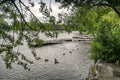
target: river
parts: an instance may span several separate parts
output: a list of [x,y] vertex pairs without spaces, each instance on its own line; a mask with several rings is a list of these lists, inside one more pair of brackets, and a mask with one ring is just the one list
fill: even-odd
[[[33,60],[34,63],[30,65],[27,65],[30,67],[30,71],[26,70],[22,69],[24,68],[18,65],[14,64],[12,65],[14,65],[12,69],[6,69],[4,62],[4,60],[3,62],[0,57],[0,61],[0,80],[86,80],[84,79],[88,76],[89,70],[90,68],[93,63],[93,61],[89,58],[90,52],[89,54],[90,45],[83,42],[76,41],[73,41],[69,42],[65,42],[61,44],[51,45],[45,46],[38,48],[36,48],[37,56],[38,56],[42,59],[38,60],[35,60],[32,56],[29,49],[25,43],[24,45],[19,47],[19,50],[26,55],[29,59]],[[58,37],[59,39],[64,38],[71,38],[78,33],[74,32],[70,34],[66,33],[61,33]],[[41,38],[45,39],[49,39],[42,35]],[[57,59],[58,63],[56,65],[55,63],[55,59]]]

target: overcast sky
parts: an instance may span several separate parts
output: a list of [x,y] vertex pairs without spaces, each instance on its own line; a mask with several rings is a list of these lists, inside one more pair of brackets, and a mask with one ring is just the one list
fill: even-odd
[[[51,0],[51,5],[52,11],[51,15],[56,17],[56,20],[58,20],[58,14],[62,12],[62,13],[68,11],[64,9],[59,10],[61,9],[57,8],[60,6],[60,3],[56,3],[55,0]],[[45,22],[43,18],[43,15],[39,12],[40,4],[37,3],[41,0],[31,0],[34,2],[35,6],[34,7],[30,7],[30,9],[34,14],[41,22]],[[50,0],[43,0],[43,2],[45,2],[49,8],[49,4]],[[29,5],[31,4],[28,4],[28,0],[21,0],[27,5]],[[13,22],[11,21],[13,20],[8,19],[4,19],[9,23]],[[30,18],[31,17],[26,17],[27,22]],[[30,14],[25,14],[28,15]]]
[[[61,9],[61,11],[58,7],[60,6],[60,4],[55,2],[55,0],[51,0],[52,13],[50,14],[56,17],[56,20],[58,20],[58,14],[62,12],[62,13],[66,11],[65,9]],[[43,20],[43,16],[39,11],[40,4],[39,6],[38,1],[40,0],[34,0],[35,4],[35,6],[30,8],[31,10],[35,15],[35,17],[36,15],[38,19],[39,17],[39,20]],[[45,2],[49,8],[49,4],[50,0],[43,0],[43,2]]]

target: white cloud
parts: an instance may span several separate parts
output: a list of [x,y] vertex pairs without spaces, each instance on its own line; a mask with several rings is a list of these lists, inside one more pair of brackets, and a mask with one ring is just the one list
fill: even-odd
[[[40,8],[40,4],[38,4],[40,0],[32,0],[35,4],[35,6],[33,7],[29,7],[31,8],[30,9],[37,18],[42,22],[44,21],[42,13],[40,13],[39,8]],[[51,4],[52,11],[51,15],[56,17],[56,20],[58,20],[58,14],[64,11],[62,9],[61,11],[58,7],[61,5],[59,3],[55,3],[55,0],[51,0]],[[27,7],[29,5],[30,6],[30,4],[28,4],[28,0],[22,0]],[[50,0],[43,0],[47,5],[49,8],[49,2]],[[26,13],[27,17],[26,18],[27,22],[30,18],[29,13]],[[13,21],[9,19],[4,20],[7,21],[9,23],[11,23]]]
[[[64,11],[67,11],[62,9],[61,11],[58,7],[61,5],[59,3],[55,3],[55,1],[53,0],[51,0],[51,5],[52,11],[51,15],[56,17],[56,20],[58,20],[58,14]],[[35,6],[30,8],[30,9],[35,15],[35,16],[41,20],[43,20],[43,16],[39,11],[40,5],[38,4],[38,0],[33,1],[35,2]],[[49,0],[43,0],[47,5],[49,8]]]

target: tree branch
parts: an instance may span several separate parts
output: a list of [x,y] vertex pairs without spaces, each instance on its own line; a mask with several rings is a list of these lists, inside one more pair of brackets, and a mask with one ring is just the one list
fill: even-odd
[[111,7],[117,14],[120,18],[120,11],[118,11],[115,7]]
[[20,14],[21,17],[27,26],[32,30],[33,30],[33,28],[29,26],[25,19],[24,18],[23,14],[21,12],[15,3],[13,1],[13,4],[17,10]]
[[[23,15],[23,11],[21,3],[19,1],[20,10],[21,8],[21,12]],[[25,27],[22,27],[22,29],[25,29]],[[23,20],[21,17],[21,22]],[[23,26],[22,22],[21,25],[22,26]]]
[[119,17],[120,17],[120,13],[119,9],[118,11],[116,7],[109,4],[105,4],[101,3],[100,4],[96,4],[92,6],[106,6],[112,8]]
[[40,27],[41,29],[45,29],[44,25],[39,21],[39,20],[32,12],[21,0],[19,0],[20,2],[20,4],[21,2],[23,6],[36,18],[36,20],[38,20],[41,25]]
[[4,1],[0,1],[0,5],[2,5],[2,4],[7,2],[9,0],[2,0]]

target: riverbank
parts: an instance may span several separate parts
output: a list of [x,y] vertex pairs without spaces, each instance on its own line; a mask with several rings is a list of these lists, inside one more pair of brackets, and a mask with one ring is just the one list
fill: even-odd
[[96,64],[92,65],[91,70],[90,68],[89,74],[87,80],[120,80],[120,66],[118,66],[112,63],[107,63],[99,60]]
[[72,37],[68,38],[58,38],[54,39],[42,40],[42,43],[40,45],[35,43],[36,42],[31,43],[31,46],[34,47],[40,47],[50,45],[58,44],[62,44],[66,42],[74,42],[72,41],[76,42],[80,42],[81,41],[85,43],[90,44],[93,38],[93,36],[87,35],[76,35],[78,36],[74,35]]

